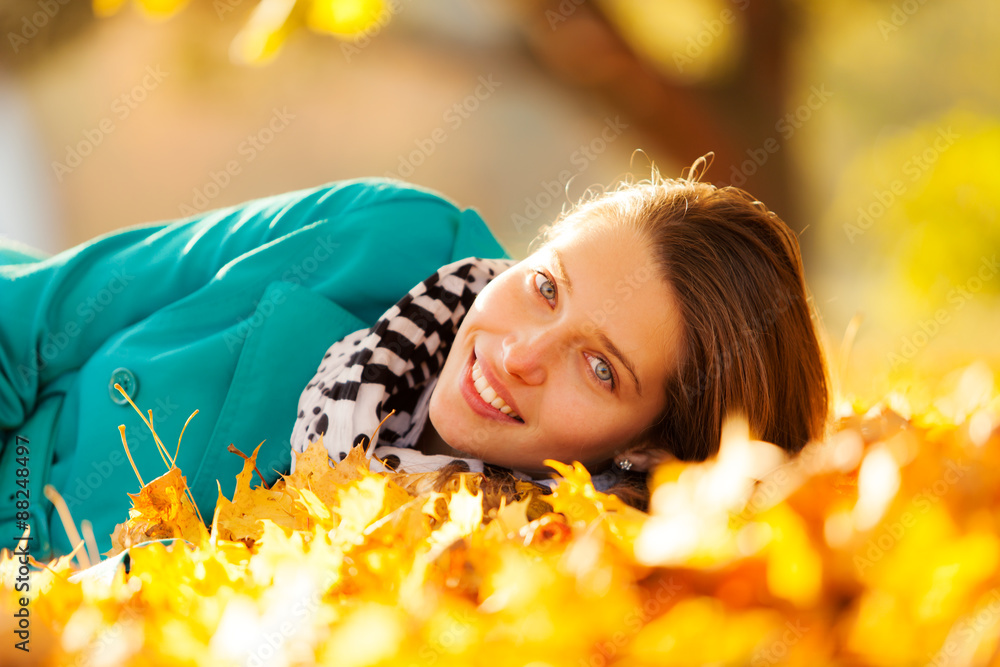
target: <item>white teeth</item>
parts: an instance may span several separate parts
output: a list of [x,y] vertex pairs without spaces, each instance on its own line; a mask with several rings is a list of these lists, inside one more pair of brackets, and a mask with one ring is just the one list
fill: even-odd
[[501,412],[514,417],[519,418],[513,411],[488,383],[479,366],[478,361],[475,361],[472,368],[472,375],[475,388],[484,401],[488,403]]

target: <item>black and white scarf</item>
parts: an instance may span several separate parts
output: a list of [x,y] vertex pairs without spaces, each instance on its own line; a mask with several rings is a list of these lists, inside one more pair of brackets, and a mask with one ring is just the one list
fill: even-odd
[[[299,454],[321,435],[332,463],[342,460],[356,444],[366,442],[371,471],[386,471],[381,459],[392,469],[403,472],[428,472],[459,461],[471,472],[483,472],[482,460],[423,454],[415,448],[426,423],[430,396],[459,327],[479,292],[495,277],[514,264],[514,260],[467,258],[444,266],[413,288],[369,329],[358,330],[333,344],[325,354],[313,379],[307,384],[300,397],[296,422],[291,438],[291,449]],[[595,487],[604,491],[617,477],[613,471],[593,476]],[[514,476],[552,488],[553,479],[536,479],[512,469]],[[376,431],[376,427],[394,410],[393,414]]]

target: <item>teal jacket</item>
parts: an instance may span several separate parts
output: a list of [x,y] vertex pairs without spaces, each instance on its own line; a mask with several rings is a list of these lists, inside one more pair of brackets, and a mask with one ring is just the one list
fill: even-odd
[[220,488],[230,498],[244,460],[226,450],[230,442],[248,455],[263,440],[257,464],[269,483],[290,467],[289,435],[295,420],[299,394],[314,374],[327,347],[350,332],[368,326],[416,284],[443,265],[467,257],[508,258],[475,210],[461,209],[435,193],[404,183],[381,179],[357,179],[270,197],[176,221],[127,228],[44,259],[0,244],[0,436],[0,546],[11,548],[22,532],[17,521],[28,516],[32,527],[30,551],[40,559],[67,553],[72,547],[54,507],[43,495],[44,484],[52,484],[66,501],[77,526],[89,519],[102,552],[110,548],[110,532],[128,517],[129,497],[141,487],[124,452],[118,426],[124,423],[129,449],[144,482],[167,471],[146,425],[112,385],[118,381],[143,411],[152,410],[154,429],[172,456],[186,419],[198,410],[185,431],[177,460],[205,520],[210,522]]

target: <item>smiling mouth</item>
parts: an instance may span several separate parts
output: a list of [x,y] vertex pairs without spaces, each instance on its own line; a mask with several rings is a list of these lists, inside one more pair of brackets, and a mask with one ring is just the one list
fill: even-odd
[[482,399],[487,403],[501,412],[510,416],[516,419],[521,419],[506,403],[489,384],[482,372],[477,359],[473,364],[472,371],[472,378],[476,389]]
[[507,423],[523,424],[524,420],[501,398],[489,383],[473,351],[466,368],[465,374],[461,383],[461,392],[472,410],[486,418]]

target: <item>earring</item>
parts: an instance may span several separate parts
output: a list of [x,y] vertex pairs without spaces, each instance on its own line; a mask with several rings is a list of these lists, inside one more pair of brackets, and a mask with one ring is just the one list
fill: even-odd
[[624,471],[629,471],[632,467],[632,462],[627,458],[622,458],[617,462],[617,466]]

